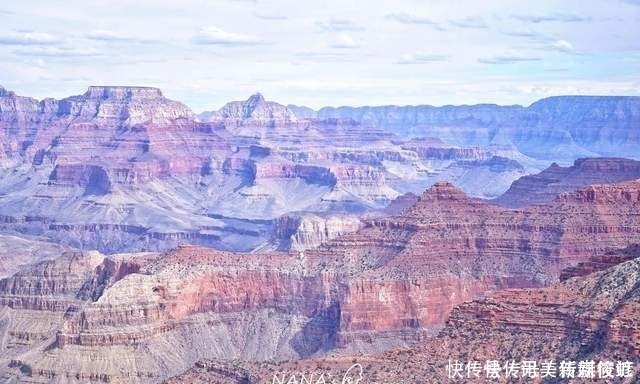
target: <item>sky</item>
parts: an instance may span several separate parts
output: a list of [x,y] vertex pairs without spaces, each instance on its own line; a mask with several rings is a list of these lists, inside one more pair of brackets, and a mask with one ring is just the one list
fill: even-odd
[[349,105],[435,105],[487,103],[527,105],[543,97],[567,94],[640,95],[640,0],[538,0],[534,1],[500,0],[471,1],[409,0],[324,0],[216,0],[212,1],[124,0],[96,1],[25,0],[0,3],[0,85],[23,96],[60,98],[83,93],[89,85],[130,85],[159,87],[167,97],[184,102],[197,112],[217,109],[230,100],[242,100],[259,91],[269,100],[313,107]]

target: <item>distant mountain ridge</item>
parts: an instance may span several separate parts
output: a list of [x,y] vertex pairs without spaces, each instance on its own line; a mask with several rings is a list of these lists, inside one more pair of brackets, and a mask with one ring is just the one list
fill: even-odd
[[517,105],[505,106],[486,104],[435,107],[430,105],[400,106],[325,107],[315,111],[309,108],[292,105],[287,106],[299,117],[324,119],[331,118],[344,118],[406,136],[421,136],[438,137],[452,145],[485,145],[511,143],[525,154],[536,158],[579,157],[599,155],[639,158],[637,148],[640,143],[640,96],[554,96],[537,101],[527,107]]

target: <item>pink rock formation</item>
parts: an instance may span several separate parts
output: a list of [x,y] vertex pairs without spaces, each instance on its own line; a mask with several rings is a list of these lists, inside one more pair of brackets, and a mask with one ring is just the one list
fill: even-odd
[[584,186],[592,184],[612,183],[636,179],[640,178],[640,162],[633,160],[614,158],[577,159],[572,167],[561,167],[554,163],[549,168],[538,174],[525,176],[515,181],[509,189],[503,195],[493,200],[498,204],[510,207],[520,207],[532,204],[548,202],[560,193],[572,191]]
[[[346,354],[336,357],[289,362],[256,364],[248,362],[200,361],[191,369],[167,381],[168,384],[205,383],[211,380],[222,383],[271,383],[275,378],[310,375],[343,378],[345,371],[355,363],[359,363],[363,369],[363,378],[372,383],[406,382],[441,383],[449,381],[446,364],[451,361],[476,361],[482,364],[489,359],[501,362],[500,378],[487,378],[483,371],[479,378],[473,378],[468,381],[483,383],[505,383],[514,381],[506,377],[503,366],[506,362],[528,360],[539,362],[554,361],[558,378],[560,360],[575,361],[631,361],[634,365],[630,378],[614,382],[635,383],[640,377],[640,323],[637,318],[640,302],[637,286],[640,281],[640,259],[628,261],[544,288],[507,290],[461,305],[454,309],[444,327],[437,336],[406,349],[391,350],[381,354],[367,356]],[[637,246],[619,251],[633,257],[639,256]],[[586,383],[594,381],[575,377],[571,382]]]
[[200,115],[201,119],[210,121],[223,120],[233,120],[237,122],[243,122],[250,120],[277,122],[290,121],[297,121],[296,116],[287,107],[274,102],[266,101],[262,94],[258,93],[253,95],[245,101],[237,101],[228,103],[218,111]]
[[[520,210],[503,209],[469,197],[449,183],[437,183],[420,197],[414,206],[395,217],[370,218],[362,230],[330,240],[322,246],[299,253],[235,254],[184,246],[161,257],[119,258],[117,262],[95,255],[72,263],[70,273],[58,273],[59,268],[45,264],[1,283],[2,304],[17,311],[52,311],[51,326],[40,332],[49,343],[36,343],[29,354],[13,355],[11,364],[35,380],[59,375],[150,382],[175,374],[202,358],[295,359],[334,350],[371,352],[410,344],[434,334],[442,326],[454,306],[500,289],[538,287],[557,282],[565,269],[640,241],[638,181],[609,185],[596,185],[559,197],[551,203]],[[98,366],[85,359],[84,350],[111,362]],[[247,329],[267,329],[258,335]],[[15,369],[9,374],[20,375]]]

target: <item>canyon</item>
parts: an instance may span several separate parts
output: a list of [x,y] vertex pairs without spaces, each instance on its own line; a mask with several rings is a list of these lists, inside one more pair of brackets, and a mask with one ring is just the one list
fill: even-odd
[[[362,379],[370,383],[441,383],[451,381],[446,368],[450,361],[475,361],[483,363],[488,360],[503,362],[530,360],[537,361],[600,361],[629,361],[634,364],[627,379],[617,378],[615,369],[612,382],[633,383],[640,379],[640,328],[638,323],[640,271],[639,249],[637,245],[610,254],[616,261],[583,275],[577,276],[545,288],[511,289],[460,305],[454,310],[437,336],[408,348],[396,349],[375,355],[341,355],[291,362],[273,363],[231,362],[216,360],[201,360],[189,370],[166,381],[167,384],[236,383],[268,383],[293,377],[299,381],[303,375],[312,382],[323,377],[325,381],[341,379],[355,363],[362,367]],[[483,373],[477,378],[472,375],[468,381],[482,383],[502,383],[513,382],[502,369],[498,378],[489,378]],[[570,382],[587,383],[595,379],[575,378]],[[522,379],[522,381],[538,382],[542,380],[539,373],[537,379]],[[563,380],[547,378],[553,382]]]
[[[580,157],[608,155],[613,142],[636,147],[639,103],[636,97],[557,98],[542,100],[527,108],[484,105],[465,107],[369,107],[361,109],[326,108],[316,113],[266,100],[260,93],[199,116],[182,103],[166,98],[159,89],[146,87],[92,86],[83,94],[58,100],[26,98],[0,87],[0,229],[43,238],[74,248],[97,249],[105,253],[167,250],[182,244],[196,244],[229,251],[283,250],[292,244],[301,249],[356,228],[355,217],[380,210],[404,193],[418,194],[438,181],[451,181],[473,197],[498,198],[518,178],[542,171],[555,161],[563,167]],[[320,225],[305,226],[297,240],[277,238],[285,217],[321,217],[335,229]],[[589,143],[579,138],[578,124],[588,127]],[[620,147],[619,155],[636,159],[637,153]],[[569,127],[570,135],[560,132],[558,126]]]
[[598,267],[598,255],[610,264],[629,259],[627,253],[614,253],[640,242],[640,181],[593,185],[559,195],[549,203],[515,210],[503,208],[469,196],[450,183],[438,182],[397,214],[363,218],[360,230],[330,239],[319,246],[295,252],[231,253],[187,245],[168,252],[103,255],[95,251],[67,251],[56,259],[42,261],[0,281],[2,351],[3,379],[34,382],[158,382],[185,370],[203,358],[259,362],[313,358],[329,353],[348,355],[371,354],[413,346],[445,331],[465,302],[507,289],[530,290],[548,286],[567,278],[567,269],[573,268],[572,276]]
[[640,97],[564,97],[545,98],[527,107],[498,105],[308,108],[268,101],[259,93],[200,114],[166,96],[156,87],[92,86],[79,96],[37,100],[0,88],[0,383],[124,383],[271,382],[273,371],[301,368],[341,371],[358,361],[375,382],[420,382],[425,373],[442,383],[444,357],[523,358],[541,352],[558,357],[638,357],[637,260],[640,237]]

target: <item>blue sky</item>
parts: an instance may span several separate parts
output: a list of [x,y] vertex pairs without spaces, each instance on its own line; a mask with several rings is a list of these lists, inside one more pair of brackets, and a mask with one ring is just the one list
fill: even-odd
[[316,107],[331,105],[428,104],[433,105],[487,103],[526,105],[542,97],[564,94],[640,95],[640,0],[578,1],[568,0],[544,1],[489,0],[485,1],[432,1],[420,0],[370,1],[222,0],[213,1],[115,0],[101,2],[24,0],[0,4],[0,85],[24,95],[57,98],[83,93],[88,85],[140,85],[160,87],[168,97],[183,101],[197,111],[216,109],[227,101],[243,99],[260,90],[270,100]]

